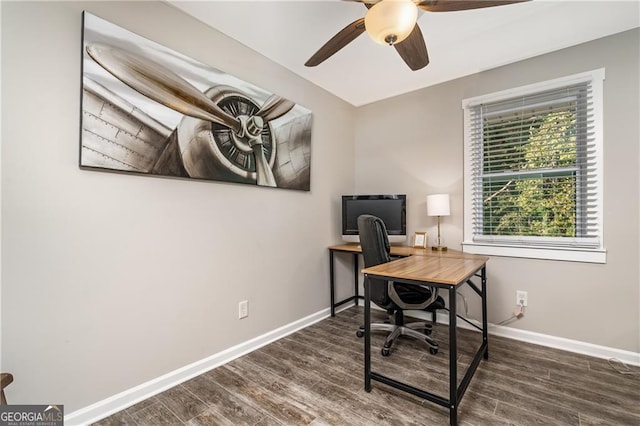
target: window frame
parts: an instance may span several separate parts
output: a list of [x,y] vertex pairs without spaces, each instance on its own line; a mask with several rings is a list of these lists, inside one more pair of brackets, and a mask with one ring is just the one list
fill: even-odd
[[[599,69],[515,88],[465,99],[462,102],[464,121],[464,238],[462,243],[463,251],[477,254],[524,258],[557,260],[598,263],[606,263],[606,250],[604,246],[603,201],[603,84],[605,77],[605,69]],[[474,187],[474,173],[472,172],[474,140],[471,124],[471,110],[480,104],[496,102],[519,96],[526,96],[581,83],[589,83],[591,87],[591,96],[588,100],[593,106],[593,144],[596,150],[595,156],[596,196],[597,206],[594,210],[597,216],[599,246],[595,248],[567,247],[562,245],[554,246],[551,242],[549,245],[527,244],[527,240],[534,241],[536,237],[521,237],[523,243],[516,245],[503,241],[497,236],[490,241],[486,238],[482,241],[474,241],[473,202],[473,193],[478,189]],[[560,237],[568,240],[573,237]]]

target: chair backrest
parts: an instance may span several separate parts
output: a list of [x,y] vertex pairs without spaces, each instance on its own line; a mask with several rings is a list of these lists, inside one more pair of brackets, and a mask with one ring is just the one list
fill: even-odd
[[[384,223],[380,218],[370,215],[362,215],[357,218],[359,236],[361,248],[364,259],[365,267],[369,267],[388,262],[391,260],[390,255],[390,246],[386,229]],[[388,281],[384,280],[372,279],[367,278],[370,282],[371,300],[382,308],[388,309],[393,303],[389,297],[388,288]]]

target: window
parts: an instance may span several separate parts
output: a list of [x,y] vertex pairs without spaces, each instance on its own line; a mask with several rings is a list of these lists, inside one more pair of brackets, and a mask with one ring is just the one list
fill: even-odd
[[582,74],[470,99],[463,100],[465,128],[465,205],[464,250],[471,253],[604,263],[606,259],[602,236],[602,87],[605,73],[602,69]]

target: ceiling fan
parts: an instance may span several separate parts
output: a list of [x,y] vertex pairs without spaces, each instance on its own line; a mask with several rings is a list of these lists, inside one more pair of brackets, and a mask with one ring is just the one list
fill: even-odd
[[343,0],[363,3],[368,9],[366,16],[353,22],[340,31],[326,43],[306,62],[305,66],[312,67],[320,64],[366,31],[376,43],[392,45],[408,66],[414,71],[424,68],[429,62],[425,41],[417,22],[418,8],[431,12],[446,12],[467,10],[498,6],[523,2],[531,0]]

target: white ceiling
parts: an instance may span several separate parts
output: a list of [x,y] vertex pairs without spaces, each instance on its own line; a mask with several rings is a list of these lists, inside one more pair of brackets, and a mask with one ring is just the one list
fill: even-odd
[[535,0],[529,2],[469,11],[438,13],[423,12],[417,21],[425,38],[431,64],[419,71],[411,71],[392,47],[375,44],[365,33],[315,68],[304,67],[306,60],[337,32],[353,21],[364,16],[367,8],[361,3],[336,0],[313,1],[303,0],[275,1],[182,1],[168,0],[172,5],[204,22],[353,105],[358,106],[563,48],[640,26],[640,0],[612,1]]

